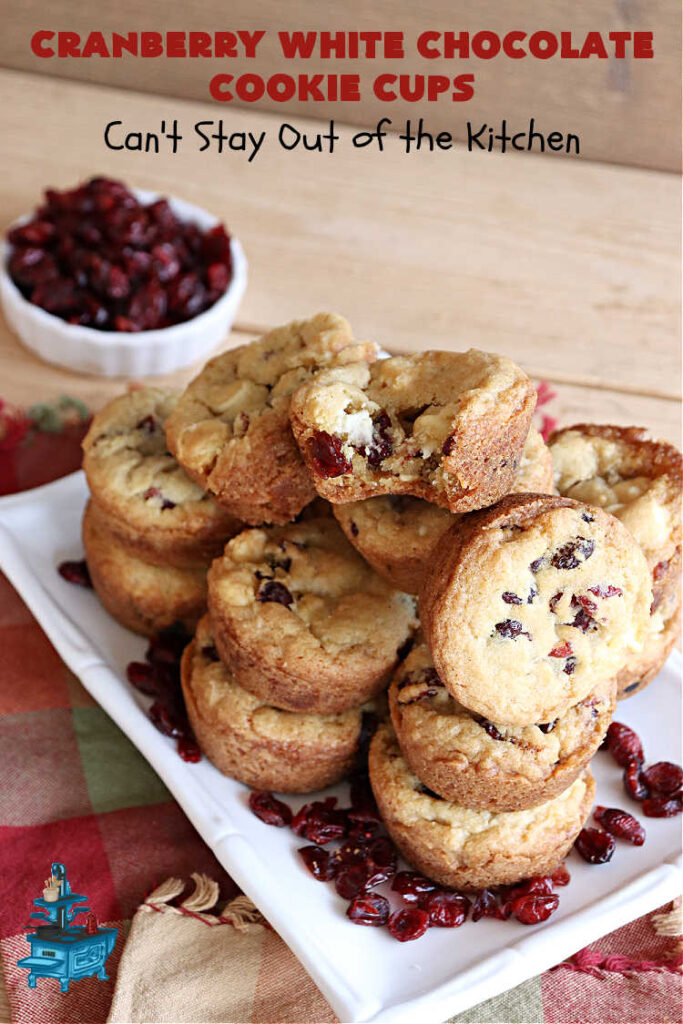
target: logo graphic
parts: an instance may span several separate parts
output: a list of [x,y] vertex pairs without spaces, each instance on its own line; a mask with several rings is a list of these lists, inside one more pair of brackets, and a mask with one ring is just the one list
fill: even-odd
[[[87,900],[86,896],[72,893],[65,866],[56,862],[51,865],[51,877],[46,880],[42,897],[33,901],[39,912],[32,912],[29,918],[43,921],[26,937],[31,947],[31,955],[19,960],[17,965],[29,971],[27,980],[29,988],[36,988],[38,978],[56,978],[63,993],[68,992],[70,982],[95,975],[102,980],[107,979],[105,963],[115,945],[117,929],[99,927],[95,916],[88,906],[78,906]],[[73,921],[81,914],[87,914],[85,925],[73,925]]]

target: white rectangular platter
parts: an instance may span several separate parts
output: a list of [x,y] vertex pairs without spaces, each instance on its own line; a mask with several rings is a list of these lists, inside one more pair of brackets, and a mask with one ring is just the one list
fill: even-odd
[[[178,758],[174,743],[156,731],[145,714],[146,701],[125,682],[125,665],[142,657],[146,642],[115,624],[100,605],[94,593],[66,583],[55,571],[59,561],[82,557],[80,521],[87,494],[83,475],[78,473],[31,492],[0,499],[0,566],[24,599],[64,661],[153,766],[218,859],[294,951],[342,1021],[439,1022],[536,975],[601,936],[677,896],[680,883],[680,819],[643,819],[648,839],[641,849],[619,841],[613,860],[605,866],[589,866],[573,853],[568,862],[573,882],[561,892],[560,910],[546,923],[532,928],[511,921],[484,920],[455,930],[433,928],[417,941],[399,944],[385,930],[353,926],[344,915],[345,905],[331,886],[314,881],[295,853],[303,841],[289,831],[267,827],[249,812],[246,787],[220,775],[206,759],[190,765]],[[680,760],[680,658],[676,653],[650,688],[619,706],[617,718],[637,728],[650,760]],[[607,754],[598,754],[594,760],[599,804],[635,809],[622,790],[621,771]],[[304,800],[289,800],[296,809]]]

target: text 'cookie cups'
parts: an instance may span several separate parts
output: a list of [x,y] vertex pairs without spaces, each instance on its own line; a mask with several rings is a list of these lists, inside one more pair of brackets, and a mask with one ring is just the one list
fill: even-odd
[[652,597],[650,577],[643,554],[626,528],[613,516],[570,499],[537,495],[504,497],[495,507],[473,514],[445,535],[432,562],[420,598],[420,611],[425,634],[440,679],[453,696],[468,709],[492,721],[520,726],[551,722],[588,696],[599,682],[613,678],[631,656],[642,650]]
[[681,532],[680,517],[681,495],[681,455],[675,447],[665,442],[651,440],[643,428],[607,425],[577,424],[554,433],[549,441],[556,461],[555,478],[559,493],[603,508],[621,520],[640,545],[652,573],[653,595],[650,620],[643,651],[621,670],[617,679],[620,696],[629,696],[646,686],[663,665],[678,636],[680,612]]
[[198,742],[206,755],[221,772],[254,788],[290,793],[311,792],[336,783],[348,773],[353,765],[361,729],[361,711],[357,709],[334,715],[315,715],[299,714],[274,708],[237,685],[228,667],[219,660],[209,616],[205,616],[199,623],[195,637],[183,654],[181,669],[182,688],[189,719]]
[[130,553],[157,565],[184,568],[204,567],[222,551],[226,540],[240,530],[242,526],[193,482],[167,450],[163,424],[176,406],[178,395],[166,389],[140,388],[115,398],[97,413],[83,442],[83,466],[93,500],[106,513],[109,527],[122,541]]
[[391,726],[381,725],[370,746],[369,766],[372,788],[385,825],[392,839],[406,859],[423,874],[443,885],[463,890],[476,890],[498,885],[510,885],[527,878],[551,874],[569,851],[590,812],[595,792],[595,784],[588,769],[557,797],[533,808],[505,813],[468,809],[427,792],[402,755]]
[[95,592],[106,609],[121,625],[144,636],[152,636],[179,621],[192,631],[206,608],[206,569],[183,569],[172,567],[163,568],[146,562],[130,554],[118,537],[108,528],[105,517],[93,503],[89,501],[85,511],[82,526],[82,536],[87,564]]
[[[349,540],[370,564],[394,586],[408,593],[418,594],[430,558],[444,533],[459,520],[460,516],[425,500],[407,495],[386,495],[349,503],[332,505],[333,512]],[[538,431],[532,425],[525,443],[517,475],[510,493],[554,493],[552,460],[548,449]]]
[[227,544],[224,556],[214,561],[209,573],[209,604],[217,647],[240,685],[274,706],[288,710],[330,714],[359,706],[383,690],[399,658],[398,652],[415,626],[414,599],[393,589],[363,561],[348,542],[333,518],[309,519],[289,526],[246,530]]
[[567,789],[584,769],[603,740],[616,705],[616,684],[613,679],[599,684],[590,695],[555,721],[531,726],[513,727],[491,722],[471,713],[451,697],[438,677],[426,644],[422,643],[413,649],[396,672],[388,693],[392,720],[402,752],[411,769],[425,785],[439,796],[466,807],[499,812],[520,810],[546,802]]
[[528,377],[509,359],[472,349],[464,353],[431,351],[324,371],[293,393],[290,412],[291,426],[319,494],[335,504],[386,494],[409,494],[457,512],[484,507],[508,492],[514,483],[537,396]]
[[350,326],[344,318],[324,312],[309,320],[293,322],[273,330],[251,344],[232,349],[210,360],[181,396],[165,427],[169,448],[191,477],[205,490],[211,493],[231,514],[250,524],[290,522],[315,496],[315,490],[301,458],[288,421],[291,392],[323,367],[347,361],[376,359],[379,349],[372,343],[354,344]]

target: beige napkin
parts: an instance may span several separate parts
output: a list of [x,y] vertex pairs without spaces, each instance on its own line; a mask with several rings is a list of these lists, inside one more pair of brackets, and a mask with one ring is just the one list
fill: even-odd
[[110,1024],[128,1024],[132,1022],[227,1022],[245,1024],[264,1022],[336,1022],[336,1016],[299,963],[245,895],[236,896],[218,916],[208,912],[218,902],[218,884],[203,875],[193,874],[194,892],[178,906],[169,905],[184,889],[184,881],[171,877],[147,898],[136,912],[122,957],[109,1018]]

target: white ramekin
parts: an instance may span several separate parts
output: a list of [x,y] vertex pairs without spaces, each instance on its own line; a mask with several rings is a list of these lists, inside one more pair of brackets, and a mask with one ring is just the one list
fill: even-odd
[[[6,267],[12,248],[5,239],[0,246],[0,296],[7,322],[24,344],[46,361],[78,372],[108,376],[141,377],[172,372],[205,358],[224,340],[232,325],[247,284],[247,261],[239,240],[231,237],[231,246],[233,275],[227,290],[214,305],[191,320],[164,328],[133,333],[100,331],[89,327],[70,324],[26,300],[9,276]],[[206,210],[172,196],[165,196],[178,219],[193,222],[206,231],[220,222]],[[146,204],[162,198],[161,194],[134,189],[135,197]],[[32,214],[19,218],[11,227],[24,223],[31,218]]]

